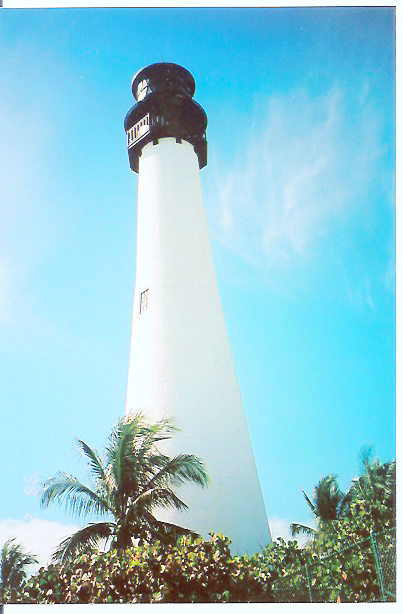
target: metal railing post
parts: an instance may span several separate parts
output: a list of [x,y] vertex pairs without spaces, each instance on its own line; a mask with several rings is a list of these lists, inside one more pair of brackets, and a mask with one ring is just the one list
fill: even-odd
[[309,600],[310,603],[313,603],[311,581],[308,564],[306,562],[305,564],[305,571],[306,575],[307,585]]
[[370,536],[370,540],[374,558],[375,562],[376,570],[381,592],[381,598],[383,602],[386,602],[387,600],[385,593],[385,588],[384,583],[383,572],[381,563],[376,542],[374,535],[371,529]]

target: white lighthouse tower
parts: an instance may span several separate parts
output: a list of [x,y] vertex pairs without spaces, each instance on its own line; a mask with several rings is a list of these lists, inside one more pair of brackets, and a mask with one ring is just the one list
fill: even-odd
[[151,423],[165,417],[173,418],[181,430],[166,445],[164,451],[169,454],[193,453],[203,460],[210,478],[209,486],[205,489],[192,485],[183,487],[177,494],[188,504],[188,511],[162,510],[155,515],[161,519],[193,530],[207,538],[209,532],[221,533],[232,539],[232,552],[253,554],[270,542],[269,528],[229,344],[213,262],[201,188],[200,169],[207,164],[206,113],[193,99],[196,84],[187,69],[172,63],[157,63],[142,69],[133,79],[132,89],[136,102],[125,118],[130,167],[139,174],[138,187],[136,275],[126,412],[142,411]]

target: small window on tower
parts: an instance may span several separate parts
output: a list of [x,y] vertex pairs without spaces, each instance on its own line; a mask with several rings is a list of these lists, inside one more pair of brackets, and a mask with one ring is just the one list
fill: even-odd
[[149,297],[149,289],[147,289],[140,293],[140,314],[144,312],[144,311],[148,309]]

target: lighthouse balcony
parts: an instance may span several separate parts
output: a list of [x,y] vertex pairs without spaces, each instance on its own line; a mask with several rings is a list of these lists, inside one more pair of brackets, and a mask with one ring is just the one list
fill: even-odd
[[[127,142],[130,165],[135,172],[138,172],[138,162],[143,147],[150,142],[157,144],[159,139],[166,137],[175,137],[178,142],[184,140],[193,145],[199,161],[199,168],[203,168],[207,163],[207,143],[205,131],[205,122],[201,122],[199,117],[174,113],[157,113],[147,112],[128,128],[131,122],[127,121]],[[134,112],[130,118],[132,122],[135,117]],[[136,114],[138,117],[138,108],[135,108]]]

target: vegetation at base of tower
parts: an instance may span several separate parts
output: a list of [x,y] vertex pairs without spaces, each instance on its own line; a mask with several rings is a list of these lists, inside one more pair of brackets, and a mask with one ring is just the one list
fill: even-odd
[[347,494],[341,493],[335,476],[320,480],[308,504],[318,523],[304,546],[279,538],[261,552],[249,558],[230,555],[230,539],[212,533],[209,542],[191,535],[179,537],[175,543],[172,537],[125,548],[113,548],[106,552],[97,551],[88,544],[76,555],[42,569],[13,591],[4,590],[0,596],[5,603],[111,603],[282,602],[333,602],[360,602],[381,601],[382,594],[376,560],[373,549],[375,539],[384,562],[391,567],[385,580],[390,594],[394,595],[396,462],[385,463],[373,459],[367,450],[362,456],[363,467],[361,476],[354,480]]
[[83,603],[182,603],[267,602],[272,601],[269,572],[263,554],[251,558],[231,556],[229,545],[229,540],[221,536],[212,534],[210,542],[199,538],[181,537],[175,546],[163,545],[158,542],[122,550],[112,550],[106,553],[81,554],[74,562],[69,561],[62,564],[51,565],[46,569],[41,569],[27,584],[14,603],[78,604]]
[[[295,540],[286,542],[280,537],[267,549],[265,555],[268,567],[272,574],[272,593],[275,602],[294,602],[298,603],[311,601],[320,603],[329,602],[364,603],[383,601],[371,543],[369,536],[363,539],[353,532],[355,527],[344,525],[333,533],[321,538],[315,549],[306,546],[301,548]],[[390,563],[395,556],[395,536],[393,532],[384,531],[376,537],[377,542],[382,544],[382,551],[388,555]]]
[[27,576],[26,571],[26,567],[39,561],[33,554],[25,552],[20,544],[16,543],[15,539],[9,539],[4,544],[0,552],[0,598],[9,597],[23,588]]
[[[274,580],[279,580],[278,587],[287,594],[287,601],[307,600],[307,572],[309,573],[313,600],[321,602],[326,601],[361,602],[380,601],[381,593],[370,536],[378,535],[382,543],[382,551],[391,568],[395,565],[396,481],[396,460],[385,463],[372,458],[371,450],[367,449],[362,452],[362,475],[354,480],[347,494],[341,492],[335,476],[329,475],[319,481],[315,488],[312,501],[303,493],[317,522],[316,529],[294,524],[290,526],[294,534],[303,533],[311,537],[302,549],[295,541],[284,542],[281,538],[266,550],[266,555]],[[277,600],[276,581],[272,589]]]
[[103,460],[97,452],[81,440],[77,440],[79,449],[86,458],[92,483],[89,487],[73,476],[60,472],[44,483],[41,496],[41,506],[46,507],[52,503],[65,504],[76,516],[84,518],[93,515],[105,518],[103,522],[90,523],[62,542],[53,557],[54,561],[65,562],[98,547],[101,541],[112,550],[122,550],[131,547],[136,539],[140,545],[157,539],[162,543],[175,543],[179,535],[197,535],[191,531],[175,525],[157,520],[152,513],[156,507],[172,507],[183,511],[188,507],[175,493],[173,489],[186,482],[192,482],[203,487],[209,482],[202,460],[191,454],[180,454],[171,458],[159,451],[158,444],[170,438],[177,429],[170,420],[163,420],[153,425],[147,424],[140,412],[120,420],[110,435]]

